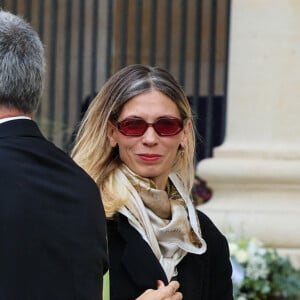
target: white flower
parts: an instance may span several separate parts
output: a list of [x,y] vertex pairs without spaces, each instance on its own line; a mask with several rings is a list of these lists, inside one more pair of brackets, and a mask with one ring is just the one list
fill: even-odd
[[235,255],[238,250],[238,246],[237,244],[233,242],[230,242],[228,243],[229,247],[229,251],[231,255],[231,256],[235,256]]
[[256,255],[255,255],[253,256],[252,256],[247,265],[246,270],[246,276],[254,280],[263,279],[267,278],[269,271],[267,264],[264,258],[260,256]]
[[261,250],[262,244],[260,241],[254,238],[251,238],[249,241],[248,245],[248,249],[249,255],[254,255],[259,251]]
[[242,264],[246,263],[248,261],[249,257],[248,252],[246,250],[242,249],[238,249],[235,254],[235,256],[238,262]]
[[258,255],[263,256],[267,253],[267,249],[263,248],[259,248],[261,249],[258,249],[257,253]]
[[[233,239],[234,235],[231,235],[231,239],[229,239],[230,258],[232,266],[232,276],[234,299],[237,300],[260,299],[263,297],[267,297],[267,299],[272,296],[284,295],[292,298],[298,296],[299,300],[300,292],[300,278],[298,269],[294,269],[289,259],[282,260],[277,252],[272,249],[264,247],[263,243],[255,238],[245,239]],[[278,275],[281,281],[285,281],[287,276],[291,276],[292,280],[288,281],[282,286],[278,283]],[[278,269],[283,268],[282,274]],[[294,287],[298,288],[297,292]]]

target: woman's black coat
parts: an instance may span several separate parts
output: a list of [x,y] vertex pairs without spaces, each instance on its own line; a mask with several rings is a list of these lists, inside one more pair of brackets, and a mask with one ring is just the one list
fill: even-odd
[[[156,285],[158,278],[167,284],[167,278],[160,264],[148,244],[143,239],[139,233],[129,224],[127,218],[119,214],[113,220],[108,220],[108,237],[110,268],[110,300],[131,300],[135,299],[147,289],[151,288],[156,289]],[[183,300],[229,300],[233,299],[232,293],[231,270],[232,272],[229,256],[228,244],[225,238],[206,215],[198,211],[198,216],[200,220],[202,234],[207,244],[207,252],[201,255],[188,254],[184,257],[177,267],[178,275],[176,279],[180,284],[180,290],[183,294]]]

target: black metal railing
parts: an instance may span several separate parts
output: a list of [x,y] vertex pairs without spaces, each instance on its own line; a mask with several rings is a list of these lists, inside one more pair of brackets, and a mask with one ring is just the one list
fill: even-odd
[[81,107],[84,99],[99,90],[108,77],[123,66],[134,63],[139,63],[162,66],[170,71],[184,88],[191,103],[200,137],[197,140],[197,160],[211,156],[213,147],[222,143],[225,135],[228,48],[230,7],[230,0],[78,0],[0,0],[0,7],[25,17],[38,32],[45,45],[48,69],[46,88],[41,106],[36,116],[46,136],[62,148],[67,149],[71,134],[80,117]]

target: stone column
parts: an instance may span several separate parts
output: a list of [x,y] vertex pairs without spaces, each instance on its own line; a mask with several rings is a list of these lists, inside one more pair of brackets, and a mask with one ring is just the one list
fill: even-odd
[[199,208],[207,213],[224,232],[232,230],[244,236],[255,236],[267,244],[283,249],[298,256],[300,251],[300,0],[232,0],[229,66],[229,77],[226,136],[224,144],[214,150],[213,158],[200,161],[196,172],[207,181],[214,191],[213,199]]

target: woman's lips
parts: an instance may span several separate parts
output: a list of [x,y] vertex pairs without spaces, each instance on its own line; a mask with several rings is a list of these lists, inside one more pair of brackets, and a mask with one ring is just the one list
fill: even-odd
[[139,158],[145,161],[156,161],[160,159],[161,157],[161,155],[155,154],[147,154],[141,153],[143,154],[138,154]]

